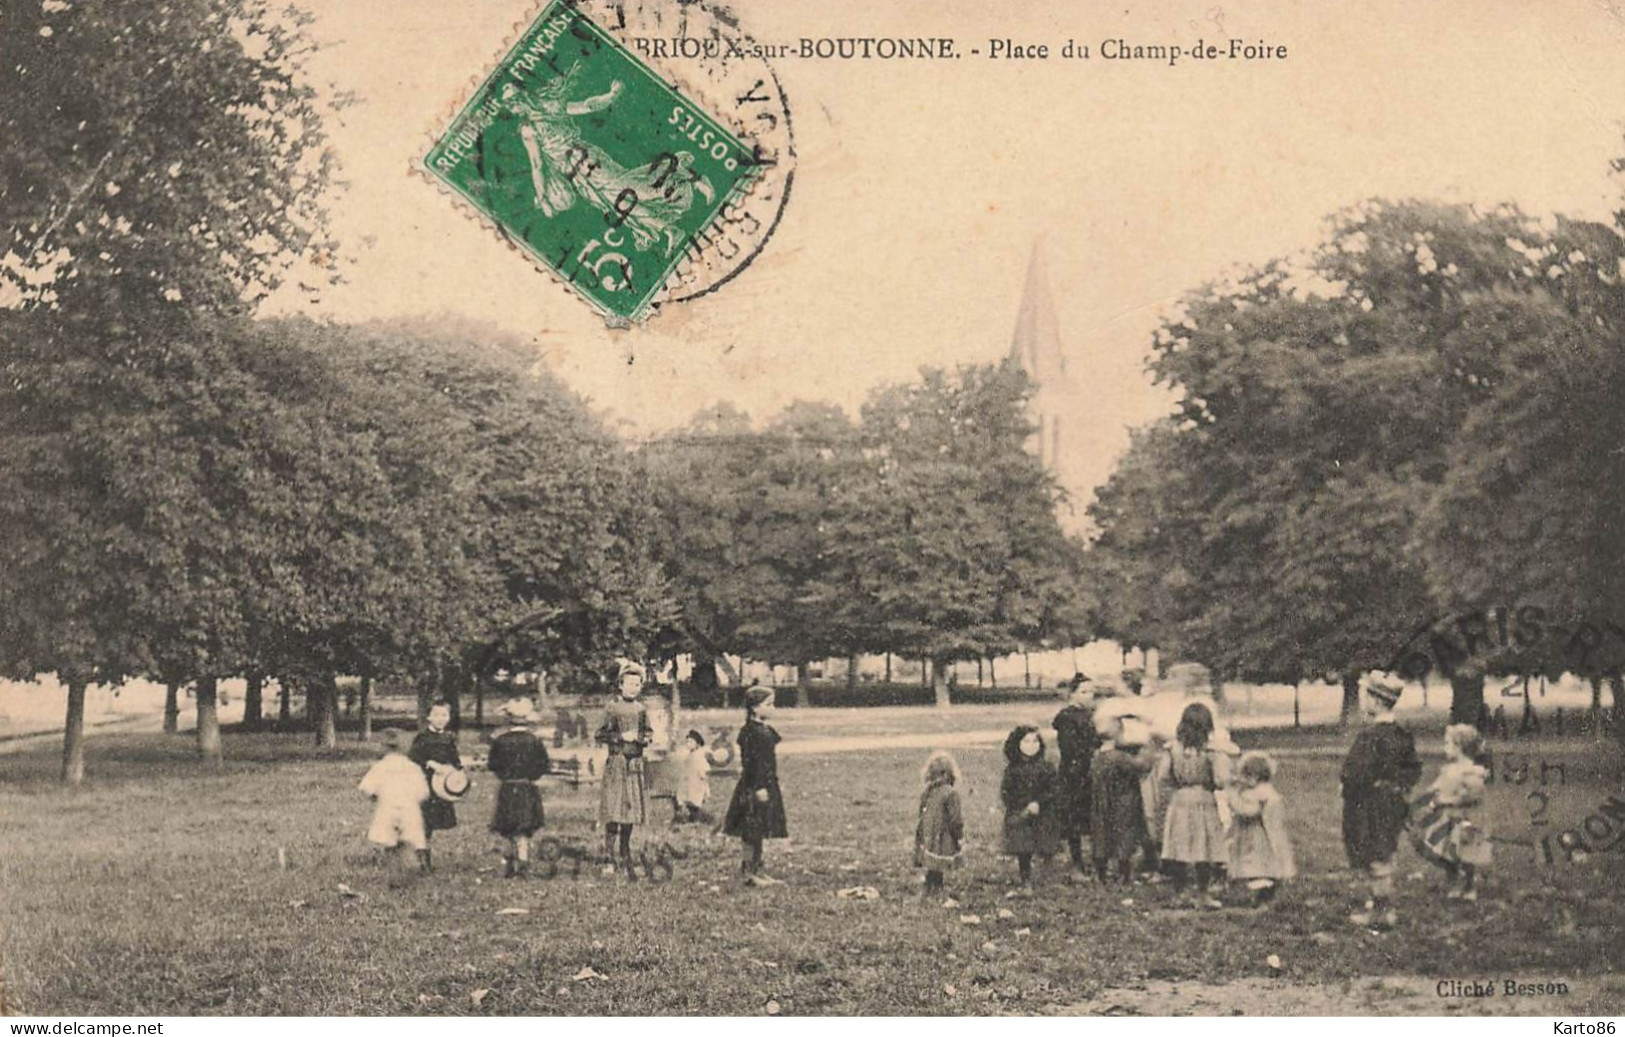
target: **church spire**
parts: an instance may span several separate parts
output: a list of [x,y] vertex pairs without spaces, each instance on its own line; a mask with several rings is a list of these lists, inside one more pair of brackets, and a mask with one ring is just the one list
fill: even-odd
[[1029,406],[1036,426],[1037,453],[1042,464],[1052,471],[1057,469],[1062,447],[1061,432],[1067,377],[1058,324],[1049,288],[1042,239],[1038,238],[1033,243],[1023,295],[1009,356],[1019,363],[1037,386]]

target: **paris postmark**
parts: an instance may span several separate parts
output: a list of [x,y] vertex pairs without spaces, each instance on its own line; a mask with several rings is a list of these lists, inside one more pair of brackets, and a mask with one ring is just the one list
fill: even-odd
[[571,288],[614,326],[640,321],[675,287],[694,279],[684,268],[706,260],[719,223],[738,211],[767,164],[762,151],[655,72],[575,4],[552,0],[519,36],[458,111],[421,161],[422,170],[449,189],[512,244]]

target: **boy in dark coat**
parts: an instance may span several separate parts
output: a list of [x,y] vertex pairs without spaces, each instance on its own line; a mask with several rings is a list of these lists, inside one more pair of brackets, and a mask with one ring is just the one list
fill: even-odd
[[1375,679],[1367,685],[1368,709],[1372,722],[1357,735],[1345,760],[1341,775],[1343,802],[1343,837],[1351,868],[1370,873],[1372,893],[1365,910],[1349,916],[1356,926],[1392,927],[1398,918],[1390,903],[1394,889],[1395,855],[1407,820],[1409,792],[1423,771],[1411,733],[1396,723],[1393,710],[1402,690],[1399,685]]
[[1017,858],[1022,889],[1030,894],[1032,881],[1032,858],[1036,855],[1049,858],[1057,847],[1055,812],[1056,769],[1044,756],[1045,746],[1039,730],[1031,725],[1021,725],[1014,729],[1007,738],[1004,749],[1007,764],[1001,784],[1001,797],[1005,810],[1002,845],[1003,852]]
[[1060,759],[1058,772],[1057,811],[1059,825],[1067,843],[1071,861],[1079,876],[1086,870],[1082,849],[1082,837],[1090,832],[1091,795],[1090,770],[1093,756],[1100,743],[1094,724],[1093,696],[1089,678],[1081,673],[1074,676],[1069,702],[1055,717],[1053,722]]
[[[450,719],[449,703],[437,700],[428,711],[428,728],[416,735],[410,746],[409,757],[423,769],[425,778],[431,785],[436,773],[442,770],[461,770],[462,766],[456,735],[447,730]],[[432,867],[432,836],[435,831],[456,828],[457,822],[454,804],[432,794],[421,806],[428,846],[419,853],[422,870],[429,871]]]
[[550,762],[546,749],[529,728],[537,719],[533,705],[526,699],[513,699],[502,708],[512,727],[492,741],[487,765],[491,774],[501,780],[490,830],[509,840],[505,854],[505,877],[514,877],[528,869],[531,837],[544,823],[541,793],[537,782],[549,772]]
[[777,778],[776,749],[780,736],[767,722],[774,710],[774,695],[771,689],[755,685],[746,691],[746,721],[737,738],[740,751],[741,773],[724,820],[724,834],[740,837],[743,849],[742,872],[750,885],[778,884],[762,874],[763,840],[787,838],[787,822],[783,799]]

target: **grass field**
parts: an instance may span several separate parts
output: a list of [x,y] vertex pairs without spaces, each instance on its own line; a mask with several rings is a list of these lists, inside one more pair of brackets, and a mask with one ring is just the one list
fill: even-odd
[[[370,865],[362,836],[370,805],[353,787],[376,750],[351,744],[325,756],[297,736],[229,736],[224,769],[201,770],[186,739],[153,735],[106,736],[90,742],[90,781],[71,791],[55,784],[55,756],[45,750],[0,756],[5,851],[0,856],[0,976],[7,1009],[32,1014],[746,1014],[896,1013],[1029,1013],[1090,1010],[1315,1011],[1419,1011],[1383,985],[1453,978],[1566,982],[1565,1014],[1619,1010],[1625,853],[1606,852],[1544,866],[1531,849],[1503,843],[1479,905],[1443,901],[1436,876],[1408,850],[1402,853],[1401,929],[1377,936],[1346,924],[1356,899],[1342,870],[1335,777],[1343,742],[1334,734],[1297,734],[1284,749],[1282,780],[1303,875],[1270,911],[1181,909],[1164,885],[1106,889],[1061,884],[1058,866],[1042,873],[1036,899],[1007,899],[1014,864],[996,857],[998,760],[995,748],[963,749],[972,864],[948,879],[959,908],[923,899],[908,858],[923,750],[872,749],[780,758],[793,840],[768,845],[768,869],[787,885],[753,890],[738,885],[735,843],[689,828],[648,832],[678,853],[670,882],[604,880],[595,869],[503,881],[485,826],[495,789],[483,779],[460,811],[462,827],[437,839],[435,875]],[[1576,825],[1622,785],[1618,752],[1587,740],[1518,744],[1508,751],[1548,763],[1547,828],[1533,827],[1534,800],[1499,774],[1489,804],[1497,831],[1511,839]],[[547,835],[585,850],[595,848],[593,787],[549,789]],[[1504,997],[1492,1003],[1429,1002],[1425,1012],[1509,1010]],[[840,899],[837,889],[872,885],[879,900]],[[1341,990],[1343,1001],[1295,1001],[1287,995]],[[787,744],[799,734],[796,718],[782,713]],[[1230,1001],[1195,996],[1224,983]],[[851,728],[828,715],[818,733]],[[1284,963],[1277,977],[1264,962],[1273,953]],[[724,800],[731,786],[716,782],[712,800]]]

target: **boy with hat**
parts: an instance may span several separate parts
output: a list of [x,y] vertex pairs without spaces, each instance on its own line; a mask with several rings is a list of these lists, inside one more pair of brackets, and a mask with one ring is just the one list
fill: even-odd
[[371,767],[358,785],[359,790],[374,798],[377,804],[366,837],[377,847],[380,854],[404,844],[416,851],[421,871],[429,869],[422,805],[429,796],[429,789],[421,768],[400,751],[402,739],[399,730],[389,729],[383,732],[381,741],[386,754]]
[[596,734],[596,741],[609,749],[601,782],[599,820],[604,825],[605,875],[614,875],[617,861],[631,877],[631,839],[634,827],[647,820],[647,793],[644,751],[652,740],[653,731],[646,708],[639,698],[646,678],[644,668],[635,661],[622,661],[617,670],[617,695],[607,706],[604,720]]
[[1375,677],[1367,683],[1368,713],[1372,722],[1356,736],[1342,767],[1343,837],[1351,868],[1370,873],[1372,893],[1364,911],[1352,914],[1349,921],[1358,926],[1393,927],[1398,917],[1391,904],[1394,888],[1395,859],[1401,834],[1407,821],[1409,792],[1423,771],[1411,733],[1397,723],[1393,711],[1402,690],[1401,685]]
[[528,868],[532,835],[545,824],[539,782],[550,770],[550,759],[542,743],[530,729],[537,719],[534,707],[528,699],[515,698],[501,707],[511,727],[492,741],[487,763],[489,773],[501,780],[490,829],[508,842],[504,851],[505,877],[516,877]]

